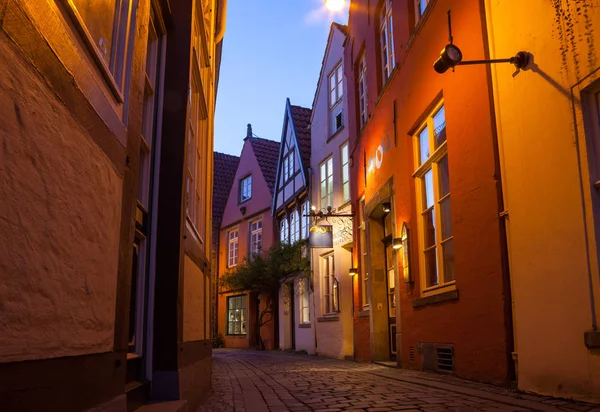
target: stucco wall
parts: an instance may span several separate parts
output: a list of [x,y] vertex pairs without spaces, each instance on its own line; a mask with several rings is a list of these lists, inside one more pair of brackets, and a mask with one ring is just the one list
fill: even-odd
[[[600,67],[600,31],[596,23],[600,20],[600,1],[577,2],[535,0],[527,2],[505,1],[486,1],[491,58],[510,57],[521,49],[534,55],[531,67],[512,78],[513,66],[492,66],[506,208],[509,212],[508,227],[509,252],[512,286],[520,389],[560,396],[600,395],[600,354],[587,351],[582,334],[593,327],[588,270],[592,273],[597,313],[600,293],[590,198],[590,187],[580,93],[596,76],[584,78]],[[580,173],[582,173],[583,193],[580,185]],[[578,164],[578,149],[583,163]],[[588,250],[591,264],[588,268]]]
[[184,255],[183,286],[183,342],[207,339],[206,330],[207,322],[209,322],[208,313],[205,313],[205,307],[208,295],[207,280],[201,269],[187,255]]
[[122,180],[107,158],[42,81],[2,37],[0,41],[0,68],[4,74],[0,79],[0,141],[0,243],[3,247],[0,263],[0,331],[0,361],[4,362],[94,353],[109,351],[113,347],[121,193]]

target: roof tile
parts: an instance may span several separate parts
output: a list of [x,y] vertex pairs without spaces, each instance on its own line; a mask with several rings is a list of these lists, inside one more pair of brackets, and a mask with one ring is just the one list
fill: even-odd
[[271,194],[273,194],[274,190],[277,169],[277,165],[280,146],[280,143],[278,142],[256,137],[252,137],[250,140],[256,158]]
[[298,106],[291,105],[292,116],[297,137],[299,142],[302,161],[305,171],[310,167],[311,145],[311,133],[310,131],[311,109]]
[[240,158],[240,157],[217,152],[214,152],[213,191],[213,200],[212,204],[213,220],[213,226],[218,227],[220,226],[224,211],[228,198],[235,176]]

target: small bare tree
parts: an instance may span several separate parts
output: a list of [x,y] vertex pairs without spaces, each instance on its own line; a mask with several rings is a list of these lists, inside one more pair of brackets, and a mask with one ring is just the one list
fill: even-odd
[[256,332],[259,348],[264,351],[264,344],[260,333],[262,326],[275,319],[278,308],[278,292],[282,284],[295,277],[306,277],[310,275],[310,265],[305,252],[305,242],[298,242],[294,244],[279,243],[267,251],[253,256],[230,270],[220,279],[220,286],[227,290],[254,292],[265,297],[267,303],[259,315],[259,319],[256,326]]

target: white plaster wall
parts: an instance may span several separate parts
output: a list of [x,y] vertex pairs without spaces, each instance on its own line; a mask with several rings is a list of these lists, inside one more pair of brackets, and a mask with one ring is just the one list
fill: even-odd
[[[313,171],[313,180],[311,188],[311,204],[319,207],[320,197],[320,165],[329,155],[333,157],[334,197],[334,206],[340,213],[351,213],[350,204],[344,206],[341,169],[342,168],[340,147],[349,139],[348,124],[351,117],[348,112],[346,78],[343,83],[344,95],[342,101],[344,117],[344,128],[331,138],[328,76],[343,57],[343,43],[345,36],[334,27],[328,43],[323,64],[322,75],[320,79],[313,109],[313,116],[311,124],[311,167]],[[340,286],[340,304],[339,321],[319,322],[319,318],[323,318],[321,256],[331,251],[324,249],[312,249],[312,267],[315,279],[315,289],[314,293],[316,313],[314,315],[317,340],[317,353],[338,358],[353,356],[353,300],[352,277],[348,276],[349,269],[352,265],[350,252],[342,247],[342,243],[333,246],[334,256],[335,274]],[[350,218],[335,218],[328,221],[323,220],[316,223],[333,225],[334,236],[342,230],[344,226],[353,224]],[[352,243],[352,236],[349,236],[343,243]]]
[[[314,323],[311,316],[311,327],[309,328],[300,328],[301,320],[301,307],[300,284],[300,279],[296,279],[294,282],[294,302],[295,308],[294,312],[295,338],[295,348],[297,351],[304,350],[309,354],[315,354],[315,346]],[[312,309],[313,305],[312,298],[312,294],[309,294],[309,303],[311,310],[311,314],[312,316]]]
[[[592,272],[597,310],[600,292],[590,205],[590,193],[579,92],[593,79],[583,79],[600,65],[600,31],[596,23],[600,20],[600,4],[598,0],[580,2],[576,7],[573,2],[536,0],[526,2],[507,0],[501,2],[486,0],[491,58],[507,58],[522,49],[535,55],[531,68],[512,78],[512,65],[496,65],[492,67],[504,190],[505,208],[509,213],[507,224],[519,374],[518,379],[520,389],[560,396],[591,396],[600,394],[600,356],[587,350],[584,344],[584,332],[592,328],[592,315],[588,272]],[[572,34],[566,30],[567,23],[574,25]],[[578,147],[582,154],[582,165],[578,163]],[[580,189],[580,172],[583,177],[583,195]],[[591,264],[588,268],[588,250]]]
[[0,68],[3,74],[0,79],[0,231],[0,362],[5,362],[105,352],[113,348],[122,180],[104,154],[39,78],[6,41],[0,39]]

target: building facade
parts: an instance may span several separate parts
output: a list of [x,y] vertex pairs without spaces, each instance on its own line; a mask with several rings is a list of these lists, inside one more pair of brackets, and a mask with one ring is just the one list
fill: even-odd
[[[276,231],[271,214],[273,194],[280,143],[253,136],[251,125],[248,125],[247,135],[245,139],[239,162],[223,214],[220,231],[219,276],[225,275],[230,270],[250,259],[255,255],[260,255],[269,250],[274,244]],[[245,291],[220,289],[217,302],[218,324],[218,332],[223,335],[225,348],[246,348],[259,346],[257,327],[261,322],[261,314],[269,309],[267,297]],[[275,316],[264,315],[262,321],[266,322],[260,330],[262,341],[266,350],[275,349]]]
[[[3,338],[0,344],[0,410],[134,410],[148,401],[179,400],[193,410],[210,387],[211,348],[208,336],[210,246],[203,245],[211,237],[210,220],[212,161],[212,127],[225,17],[224,1],[107,1],[103,2],[10,0],[0,2],[0,43],[6,75],[0,81],[0,97],[11,110],[2,112],[2,194],[9,200],[2,205],[3,285],[0,292]],[[184,196],[187,167],[189,195]],[[196,160],[185,161],[190,152]],[[192,147],[185,143],[193,135]]]
[[344,72],[343,51],[343,44],[346,39],[347,27],[332,23],[314,101],[311,120],[311,165],[312,174],[311,191],[311,203],[315,212],[321,211],[326,214],[330,210],[335,214],[345,214],[345,217],[322,217],[311,221],[311,225],[332,225],[333,235],[333,248],[311,248],[311,259],[314,289],[314,316],[312,321],[316,336],[316,353],[337,358],[354,358],[353,307],[352,293],[354,277],[349,276],[352,265],[353,228],[351,215],[349,146],[348,119],[348,110]]
[[[600,2],[587,0],[577,5],[569,1],[519,3],[519,13],[514,13],[517,1],[485,1],[488,32],[489,58],[507,58],[522,50],[531,54],[530,64],[516,76],[512,65],[492,65],[490,71],[493,87],[500,163],[503,177],[504,204],[511,278],[515,346],[513,356],[516,364],[519,389],[556,396],[585,398],[598,401],[600,394],[600,342],[597,321],[600,317],[600,281],[598,265],[599,210],[598,183],[598,149],[600,141],[600,48],[600,32],[596,29],[600,20]],[[536,19],[527,18],[535,13]]]
[[486,12],[482,2],[470,3],[448,0],[409,2],[383,0],[369,6],[367,1],[352,1],[344,57],[348,91],[352,198],[357,211],[354,259],[360,269],[355,295],[355,315],[357,358],[375,361],[394,361],[401,367],[453,373],[464,378],[506,385],[512,378],[512,335],[509,281],[503,239],[502,199],[489,76],[485,66],[469,66],[443,76],[437,75],[431,66],[447,42],[447,10],[452,9],[454,40],[460,43],[463,54],[483,58],[487,47],[481,21]]
[[[309,198],[309,183],[311,179],[310,159],[311,155],[310,109],[291,105],[288,98],[286,102],[272,207],[272,211],[278,234],[278,241],[294,243],[308,238],[310,205]],[[312,293],[310,279],[297,277],[287,282],[280,288],[278,307],[278,338],[279,348],[283,350],[293,349],[306,351],[310,353],[315,353],[315,337],[311,322]]]

